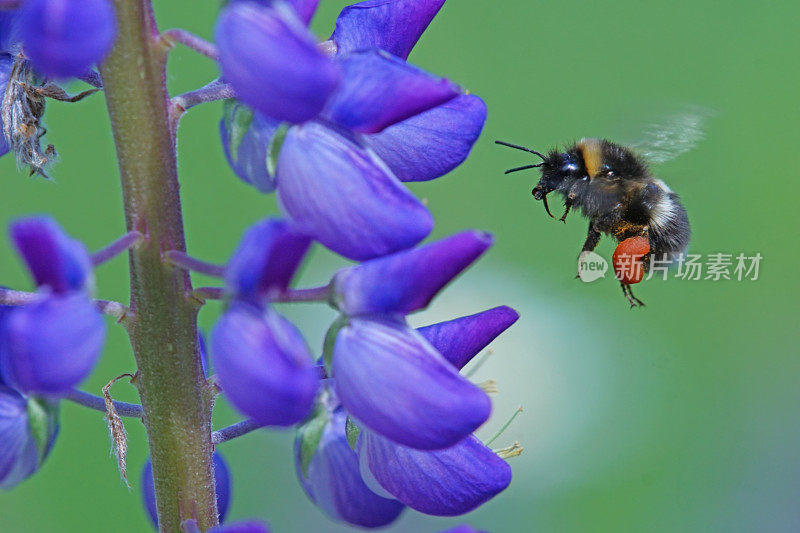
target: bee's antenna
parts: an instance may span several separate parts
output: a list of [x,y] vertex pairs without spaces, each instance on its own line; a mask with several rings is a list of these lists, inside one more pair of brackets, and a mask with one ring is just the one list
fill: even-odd
[[510,173],[528,169],[540,167],[545,163],[541,163],[537,164],[527,165],[510,169],[504,172],[504,174],[508,174]]
[[496,140],[495,143],[501,145],[509,147],[537,155],[545,161],[547,159],[544,155],[539,152],[529,148],[523,146]]

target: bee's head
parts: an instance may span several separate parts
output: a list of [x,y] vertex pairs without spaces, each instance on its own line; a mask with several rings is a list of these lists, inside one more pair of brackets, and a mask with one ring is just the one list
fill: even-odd
[[544,157],[543,155],[543,161],[538,165],[542,173],[541,178],[533,190],[532,193],[535,199],[542,200],[551,192],[555,190],[566,190],[576,180],[586,173],[580,155],[572,151],[561,153],[554,151]]

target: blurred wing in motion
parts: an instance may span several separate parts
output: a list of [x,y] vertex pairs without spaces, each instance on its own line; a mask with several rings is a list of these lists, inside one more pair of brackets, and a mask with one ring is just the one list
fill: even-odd
[[704,137],[704,129],[707,122],[715,113],[709,109],[694,106],[670,115],[665,120],[650,124],[645,130],[639,141],[630,143],[630,147],[650,162],[656,164],[671,160],[694,148]]

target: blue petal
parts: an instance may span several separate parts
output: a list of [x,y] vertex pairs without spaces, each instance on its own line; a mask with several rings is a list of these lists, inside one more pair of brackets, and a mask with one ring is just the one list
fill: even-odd
[[339,125],[363,133],[377,133],[392,125],[442,104],[461,94],[460,88],[447,80],[434,76],[395,57],[375,50],[348,55],[341,62],[344,73],[343,81],[326,106],[324,116]]
[[302,232],[312,236],[333,251],[350,259],[363,260],[411,247],[426,237],[433,227],[433,220],[427,209],[404,187],[381,161],[354,138],[340,134],[320,123],[312,122],[288,131],[279,156],[277,171],[279,184],[278,195],[283,211],[292,218]]
[[417,330],[438,351],[452,364],[459,369],[463,368],[469,361],[505,330],[518,320],[519,314],[511,308],[506,306],[500,306],[483,312],[427,326]]
[[110,50],[116,36],[116,19],[112,4],[107,0],[26,0],[23,5],[19,23],[24,44],[25,53],[31,60],[36,70],[45,75],[59,78],[78,77],[94,64],[102,60]]
[[297,472],[301,480],[301,484],[311,500],[315,503],[332,519],[346,522],[353,525],[369,528],[381,527],[395,521],[405,506],[393,499],[388,499],[378,496],[365,485],[360,475],[358,457],[351,448],[347,440],[345,429],[347,415],[343,410],[339,409],[331,413],[331,418],[324,430],[307,470],[307,476],[303,476],[302,470],[299,465],[299,449],[296,444]]
[[238,410],[265,425],[289,426],[302,420],[311,410],[318,386],[318,376],[303,338],[293,325],[275,312],[268,309],[262,312],[242,302],[234,302],[216,324],[211,335],[212,361],[224,394]]
[[280,126],[280,122],[272,120],[252,111],[245,106],[233,100],[225,101],[224,115],[220,123],[220,132],[222,145],[229,164],[239,178],[263,193],[273,192],[276,186],[274,175],[268,164],[268,159],[275,134]]
[[422,181],[434,179],[446,174],[461,164],[468,156],[484,125],[487,113],[485,104],[479,97],[472,95],[460,95],[446,103],[391,126],[378,134],[365,136],[365,141],[394,172],[401,181]]
[[[225,520],[229,506],[231,489],[231,481],[229,469],[222,455],[215,451],[212,456],[212,460],[215,482],[215,487],[219,517],[220,523]],[[143,504],[154,527],[158,528],[158,518],[156,502],[152,463],[149,457],[148,457],[143,467],[141,478],[141,487]]]
[[290,7],[278,2],[268,8],[251,2],[235,2],[227,6],[219,18],[215,32],[223,76],[234,88],[239,99],[251,107],[276,120],[298,123],[308,120],[319,114],[341,77],[340,71],[332,59],[319,50],[314,38]]
[[466,513],[478,507],[506,488],[510,484],[512,473],[507,463],[475,437],[471,435],[449,448],[435,451],[416,450],[395,443],[374,433],[365,431],[359,436],[358,451],[363,471],[367,469],[381,486],[400,501],[419,512],[440,516],[452,516]]
[[346,409],[364,426],[399,443],[419,449],[438,449],[451,446],[469,435],[489,417],[491,409],[490,400],[483,391],[458,374],[456,370],[417,333],[403,324],[388,320],[356,320],[339,330],[334,346],[332,367],[336,393]]
[[105,338],[105,325],[102,317],[91,300],[81,293],[72,293],[64,296],[49,296],[39,301],[14,310],[7,319],[4,334],[6,341],[0,347],[0,370],[6,383],[23,393],[59,396],[82,382],[89,375],[100,356]]
[[39,461],[39,455],[35,440],[29,428],[26,400],[17,392],[0,384],[0,489],[10,489],[34,473],[38,467]]
[[288,286],[311,243],[309,238],[297,232],[288,221],[270,217],[252,225],[244,234],[236,250],[231,257],[225,269],[225,277],[227,290],[238,298],[256,301],[261,298],[266,298],[271,290],[283,290]]
[[338,54],[347,54],[356,51],[374,48],[382,49],[405,60],[419,38],[446,0],[369,0],[344,8],[337,19],[335,30],[331,38],[337,44]]
[[43,216],[18,219],[10,225],[10,235],[19,253],[27,264],[38,286],[47,286],[56,293],[65,293],[69,291],[83,289],[91,273],[91,263],[89,254],[83,244],[68,237],[52,218]]
[[333,280],[333,294],[339,310],[351,316],[369,314],[395,313],[407,314],[426,307],[439,291],[487,250],[492,242],[492,235],[477,231],[466,231],[426,245],[368,261],[360,265],[343,270],[336,274]]

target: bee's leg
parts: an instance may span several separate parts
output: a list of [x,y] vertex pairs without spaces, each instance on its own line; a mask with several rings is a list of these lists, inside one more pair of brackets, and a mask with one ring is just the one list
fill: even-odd
[[639,306],[640,307],[644,307],[645,305],[642,301],[635,297],[631,289],[631,285],[620,282],[623,294],[627,300],[631,308]]
[[590,221],[588,230],[587,237],[582,249],[582,252],[593,251],[596,247],[601,237],[601,233],[595,229],[592,223]]
[[582,258],[585,253],[593,251],[596,247],[601,237],[601,233],[594,228],[592,222],[590,222],[587,237],[580,254],[578,260],[578,273],[576,274],[576,278],[580,278],[580,268]]
[[572,202],[568,198],[565,202],[565,210],[563,214],[560,218],[559,221],[566,223],[566,218],[571,208]]

